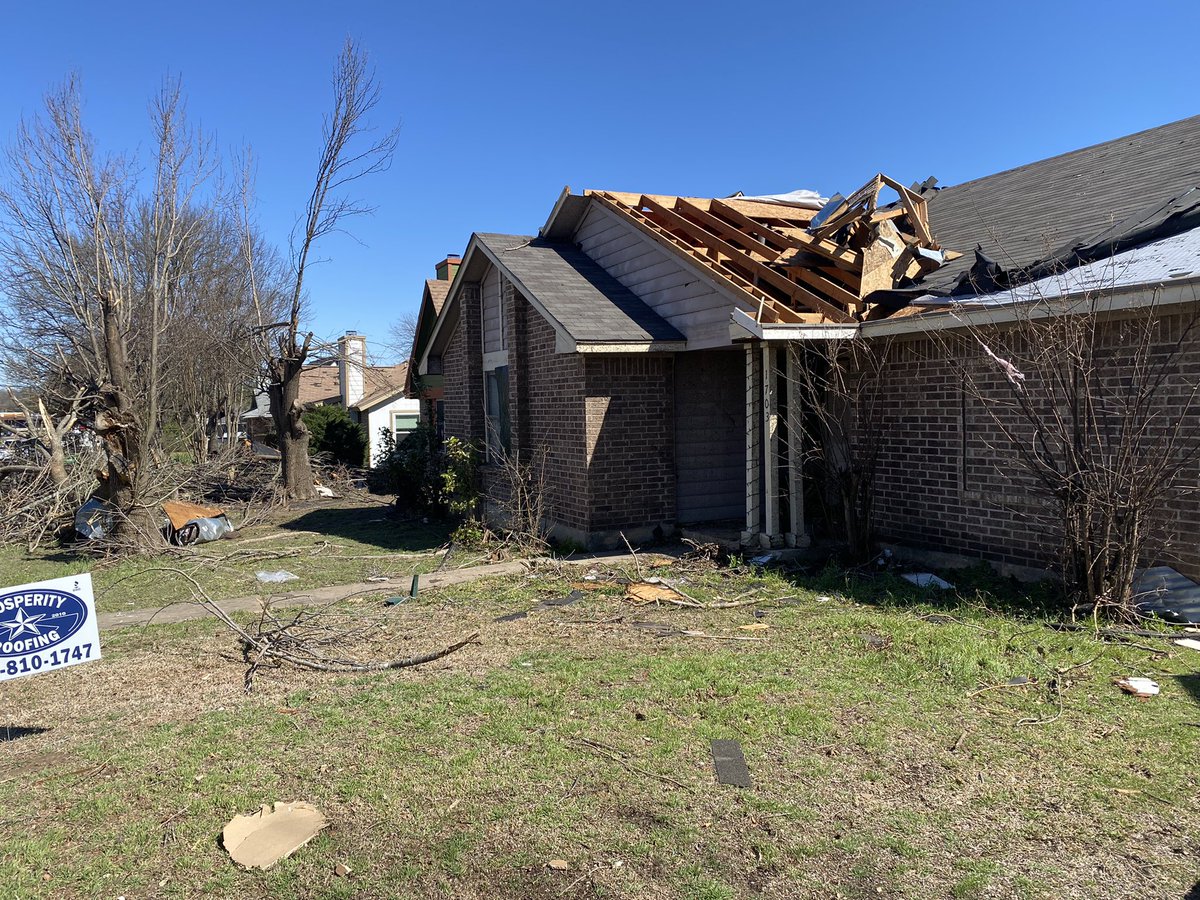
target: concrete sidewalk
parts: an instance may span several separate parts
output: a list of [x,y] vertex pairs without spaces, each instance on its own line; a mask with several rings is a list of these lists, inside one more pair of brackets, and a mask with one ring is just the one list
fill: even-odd
[[[407,579],[401,578],[388,583],[368,582],[322,587],[294,593],[250,596],[216,601],[221,609],[228,613],[255,611],[260,609],[263,600],[269,597],[279,606],[292,607],[328,604],[366,593],[408,594],[409,586]],[[117,612],[99,613],[98,624],[101,631],[139,625],[175,623],[205,618],[210,614],[195,602],[180,602],[157,608],[146,608]],[[519,560],[424,574],[419,577],[421,590],[469,582],[482,578],[518,574],[526,570],[525,563]],[[592,559],[573,561],[576,565]]]

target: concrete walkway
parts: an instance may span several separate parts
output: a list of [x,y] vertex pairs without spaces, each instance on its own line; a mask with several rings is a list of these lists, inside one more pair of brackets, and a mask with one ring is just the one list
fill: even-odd
[[[328,604],[366,593],[408,594],[409,582],[405,577],[388,582],[365,582],[316,588],[301,592],[271,595],[259,595],[216,601],[221,609],[228,613],[258,611],[263,601],[268,596],[279,606],[292,607]],[[101,631],[138,625],[175,623],[205,618],[210,614],[195,602],[179,602],[162,607],[103,613],[98,614],[98,624]],[[489,577],[519,574],[525,571],[525,564],[520,560],[424,574],[419,577],[421,590],[463,583]],[[577,564],[594,561],[589,558],[570,562]]]

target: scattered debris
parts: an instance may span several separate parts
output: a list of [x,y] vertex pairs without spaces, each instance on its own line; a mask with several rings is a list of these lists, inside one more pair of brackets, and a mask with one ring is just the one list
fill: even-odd
[[538,610],[549,608],[573,605],[585,596],[580,590],[572,590],[571,592],[562,597],[548,599],[541,602],[534,608]]
[[817,596],[815,599],[817,603],[824,603],[833,602],[834,598],[830,596],[826,596]]
[[110,504],[103,500],[93,498],[84,503],[75,514],[74,527],[77,534],[87,540],[101,540],[112,531],[114,510]]
[[1200,651],[1200,641],[1189,638],[1175,640],[1173,643],[1179,646]]
[[394,596],[386,599],[383,603],[387,606],[395,606],[403,603],[410,598],[406,596]]
[[680,592],[666,584],[659,581],[652,582],[644,581],[631,584],[627,587],[627,598],[643,603],[672,602],[683,600],[683,596]]
[[317,495],[323,498],[330,499],[336,497],[332,489],[320,484],[314,484],[314,490]]
[[548,868],[558,871],[565,871],[570,869],[570,866],[568,862],[562,859],[552,859],[547,864]]
[[388,576],[378,575],[374,575],[366,578],[365,581],[369,583],[382,583],[389,582],[390,578]]
[[298,580],[299,576],[285,570],[280,570],[275,572],[261,571],[256,572],[256,577],[258,581],[265,583],[282,583],[294,580]]
[[520,611],[500,616],[493,619],[493,622],[499,623],[508,622],[519,620],[527,617],[528,613],[527,611]]
[[866,645],[867,649],[876,651],[883,650],[891,645],[892,639],[888,636],[871,633],[859,635]]
[[276,802],[274,808],[264,805],[256,813],[235,816],[223,829],[222,841],[225,848],[235,862],[247,868],[268,869],[280,860],[288,857],[307,843],[330,824],[315,806],[304,802],[285,803]]
[[1145,677],[1131,676],[1114,680],[1114,684],[1127,693],[1141,699],[1145,699],[1159,694],[1160,688],[1157,682]]
[[930,573],[907,573],[900,576],[905,580],[921,588],[935,587],[943,590],[954,589],[953,585],[934,574]]
[[1137,609],[1144,614],[1156,616],[1174,624],[1200,624],[1200,586],[1171,567],[1161,566],[1146,569],[1137,574],[1133,586]]
[[1023,675],[1019,676],[1015,676],[1009,679],[1006,684],[1011,687],[1028,685],[1030,681],[1029,677]]
[[774,551],[753,557],[748,560],[750,564],[758,567],[762,567],[781,560],[783,556],[779,551]]
[[751,778],[740,743],[734,740],[718,739],[712,742],[711,749],[718,784],[730,785],[747,788],[751,787]]
[[222,509],[174,500],[162,502],[161,507],[168,520],[165,530],[171,543],[182,546],[213,541],[232,533],[235,529]]
[[770,627],[767,623],[759,622],[752,623],[738,626],[739,629],[745,631],[764,631],[770,628]]

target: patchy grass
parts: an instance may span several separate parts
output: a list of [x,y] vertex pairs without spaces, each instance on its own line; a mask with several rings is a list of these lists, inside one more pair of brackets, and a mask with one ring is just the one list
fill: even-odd
[[[173,570],[188,571],[215,599],[275,593],[362,581],[372,575],[404,576],[433,570],[441,560],[434,553],[447,540],[448,530],[444,523],[394,520],[385,505],[339,501],[332,503],[314,503],[285,510],[272,521],[238,531],[226,540],[182,549],[178,555],[108,561],[68,550],[51,550],[32,555],[17,547],[0,547],[0,585],[14,585],[91,571],[99,611],[114,611],[157,606],[192,598],[191,586]],[[257,581],[255,572],[282,569],[297,575],[299,579],[278,586]]]
[[[374,611],[389,628],[367,651],[393,654],[432,649],[479,628],[482,642],[427,667],[382,675],[325,677],[284,669],[260,673],[258,693],[245,697],[231,639],[206,622],[112,632],[99,663],[0,685],[6,720],[31,732],[6,744],[0,767],[0,894],[27,897],[149,896],[460,897],[876,897],[1181,898],[1194,886],[1200,837],[1195,760],[1200,727],[1194,673],[1200,654],[1164,643],[1105,644],[1000,610],[1015,596],[1008,585],[966,572],[964,596],[928,598],[891,576],[853,582],[831,572],[795,583],[772,573],[703,569],[657,570],[686,578],[679,586],[697,600],[767,597],[771,602],[721,611],[632,605],[617,584],[588,590],[573,606],[532,608],[573,588],[549,567],[540,574],[468,584]],[[266,873],[238,871],[218,845],[220,829],[231,816],[274,800],[317,803],[333,826],[310,845]],[[741,741],[755,783],[748,791],[714,784],[708,747],[715,737]],[[1111,678],[1145,674],[1162,684],[1162,695],[1142,703],[1118,692]],[[653,635],[644,622],[703,632],[716,638]],[[496,624],[496,615],[530,609],[524,619]],[[353,869],[348,879],[334,876],[339,861]]]

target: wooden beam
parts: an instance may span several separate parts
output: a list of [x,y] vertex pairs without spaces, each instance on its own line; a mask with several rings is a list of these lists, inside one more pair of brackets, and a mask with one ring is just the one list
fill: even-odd
[[674,210],[685,216],[692,219],[714,233],[730,242],[741,245],[748,253],[762,257],[765,262],[773,262],[779,255],[781,251],[773,248],[762,243],[700,207],[695,201],[678,198]]
[[[747,294],[760,309],[769,304],[771,313],[797,323],[812,323],[811,318],[788,308],[766,293],[759,287],[728,268],[715,263],[697,248],[684,243],[644,213],[639,209],[617,201],[605,192],[594,192],[592,196],[605,207],[625,217],[657,243],[668,249],[704,266],[716,281],[735,293]],[[847,321],[845,314],[833,309],[841,316],[836,321]],[[644,198],[640,194],[637,202]]]
[[[660,219],[659,224],[668,228],[682,231],[701,243],[718,250],[753,273],[757,280],[764,281],[782,291],[793,300],[835,321],[844,322],[851,319],[847,311],[848,307],[839,307],[764,264],[727,242],[647,196],[642,196],[642,202]],[[859,302],[856,296],[853,302]]]

